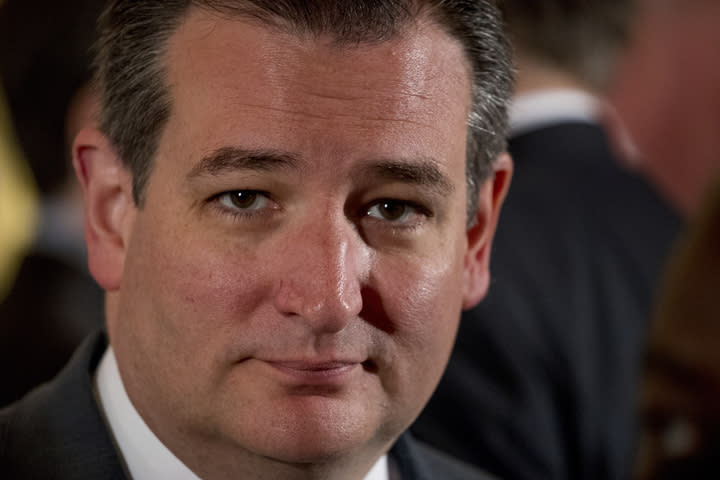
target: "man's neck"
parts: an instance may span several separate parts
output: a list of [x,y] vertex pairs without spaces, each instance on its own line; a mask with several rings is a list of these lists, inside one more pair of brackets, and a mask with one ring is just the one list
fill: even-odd
[[596,93],[575,76],[544,62],[538,60],[521,52],[518,52],[515,59],[515,66],[517,70],[517,75],[514,94],[516,95],[527,94],[542,90],[563,89],[581,90],[589,94],[595,95]]

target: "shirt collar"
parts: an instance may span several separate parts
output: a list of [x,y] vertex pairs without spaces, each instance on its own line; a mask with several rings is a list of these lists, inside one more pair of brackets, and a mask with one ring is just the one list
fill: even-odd
[[602,105],[598,98],[580,89],[562,88],[564,89],[546,89],[515,95],[509,109],[510,129],[512,135],[519,135],[529,131],[561,123],[571,122],[596,123],[601,113]]
[[123,385],[112,348],[109,346],[102,358],[97,371],[96,384],[101,406],[132,479],[137,480],[171,479],[182,480],[200,480],[197,476],[171,452],[155,435],[140,416],[132,404]]
[[[156,437],[133,406],[124,387],[112,348],[108,347],[100,362],[95,380],[101,408],[104,412],[117,445],[133,480],[155,480],[162,479],[185,480],[201,480]],[[389,480],[388,457],[384,455],[378,460],[364,480]]]

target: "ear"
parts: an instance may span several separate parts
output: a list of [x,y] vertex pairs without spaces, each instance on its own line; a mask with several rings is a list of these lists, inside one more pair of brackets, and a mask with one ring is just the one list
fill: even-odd
[[85,128],[78,133],[73,144],[73,165],[83,193],[85,212],[85,236],[88,249],[89,272],[106,291],[118,290],[121,282],[126,250],[131,232],[136,210],[132,197],[132,178],[130,173],[123,165],[107,137],[94,128]]
[[495,161],[493,165],[494,174],[479,187],[479,201],[474,225],[467,230],[468,248],[466,253],[464,271],[464,284],[463,309],[471,308],[484,298],[488,290],[490,275],[489,271],[490,251],[500,212],[503,202],[508,191],[513,170],[513,164],[509,154],[503,153]]

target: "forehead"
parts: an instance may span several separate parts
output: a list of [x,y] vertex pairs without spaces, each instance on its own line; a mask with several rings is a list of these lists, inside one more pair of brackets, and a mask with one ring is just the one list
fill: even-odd
[[[208,148],[223,147],[224,140],[241,132],[246,143],[254,125],[282,125],[283,136],[297,128],[307,132],[333,131],[336,137],[369,135],[377,142],[378,124],[391,135],[412,126],[421,138],[424,132],[442,136],[444,129],[465,129],[471,98],[469,68],[461,45],[429,21],[419,21],[394,38],[380,43],[339,46],[331,38],[300,36],[244,19],[229,19],[197,8],[193,9],[169,41],[166,69],[172,102],[171,123],[183,128],[182,136],[189,141],[206,144]],[[189,124],[192,118],[198,120],[197,125]]]

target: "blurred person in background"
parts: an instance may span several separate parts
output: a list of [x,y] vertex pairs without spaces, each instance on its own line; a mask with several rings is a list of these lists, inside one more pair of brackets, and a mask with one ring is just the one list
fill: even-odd
[[[692,215],[697,212],[702,198],[706,199],[670,263],[651,329],[640,405],[643,419],[636,478],[641,480],[696,479],[714,479],[720,476],[720,358],[717,342],[720,324],[720,311],[717,300],[720,283],[720,180],[717,176],[720,163],[720,66],[716,45],[720,45],[720,2],[713,0],[669,1],[647,0],[640,3],[640,26],[622,67],[612,96],[620,116],[635,140],[640,155],[635,162],[638,169],[646,172],[680,210]],[[716,183],[709,191],[707,186],[713,177]]]
[[709,183],[720,171],[720,75],[720,3],[716,0],[639,0],[638,24],[631,47],[624,58],[611,91],[612,102],[639,151],[633,165],[652,180],[676,209],[686,215],[694,213]]
[[698,216],[694,218],[687,235],[679,245],[669,265],[651,328],[640,400],[643,421],[636,476],[637,480],[671,480],[680,479],[707,480],[720,478],[720,350],[717,345],[720,334],[720,310],[717,299],[720,286],[720,178],[718,178]]
[[639,174],[627,170],[603,121],[611,116],[604,99],[620,53],[625,48],[633,15],[631,1],[539,1],[507,0],[499,2],[515,47],[518,82],[510,112],[511,134],[509,149],[517,168],[499,226],[491,262],[494,279],[485,303],[464,314],[452,360],[436,394],[416,424],[415,432],[422,438],[504,478],[516,480],[624,479],[630,474],[636,437],[634,401],[649,312],[659,271],[682,221],[665,201]]
[[83,216],[81,194],[73,173],[69,154],[71,141],[82,126],[93,121],[96,100],[90,84],[91,47],[96,19],[104,3],[99,0],[79,0],[68,2],[56,2],[48,0],[7,0],[0,10],[0,73],[19,144],[29,164],[41,196],[39,219],[31,249],[22,261],[14,283],[0,307],[0,406],[12,402],[36,385],[53,377],[65,363],[83,338],[100,325],[103,309],[102,292],[88,274],[82,223]]

